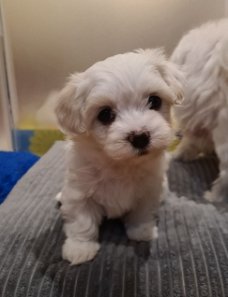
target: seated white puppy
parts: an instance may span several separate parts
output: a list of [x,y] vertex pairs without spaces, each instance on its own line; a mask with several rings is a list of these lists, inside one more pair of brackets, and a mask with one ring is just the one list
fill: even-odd
[[185,99],[183,104],[179,107],[175,107],[175,115],[183,134],[183,139],[177,149],[176,157],[181,159],[188,160],[194,159],[202,153],[206,154],[215,151],[220,161],[220,173],[218,178],[215,182],[211,192],[207,192],[205,196],[209,201],[223,201],[228,195],[228,136],[227,132],[228,126],[228,20],[224,19],[216,22],[206,24],[189,32],[186,36],[184,36],[175,50],[170,60],[180,65],[185,73],[186,77]]
[[162,197],[167,165],[165,157],[165,150],[170,141],[171,129],[169,124],[170,118],[170,108],[173,103],[179,103],[182,99],[181,75],[174,65],[166,60],[161,50],[140,50],[136,52],[117,55],[95,64],[84,72],[74,74],[61,92],[56,112],[60,126],[65,133],[70,136],[71,142],[68,148],[68,171],[60,200],[62,204],[61,210],[65,223],[64,229],[67,237],[63,247],[63,258],[68,260],[73,264],[78,264],[93,258],[99,249],[98,238],[98,229],[104,215],[109,218],[123,217],[128,237],[134,240],[151,240],[156,234],[155,214]]

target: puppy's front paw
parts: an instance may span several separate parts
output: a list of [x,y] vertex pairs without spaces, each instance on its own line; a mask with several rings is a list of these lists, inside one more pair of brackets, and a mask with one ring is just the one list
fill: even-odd
[[223,202],[224,198],[218,193],[214,191],[206,191],[204,194],[204,196],[205,200],[206,200],[212,203],[216,203]]
[[206,191],[204,194],[205,201],[206,200],[210,202],[214,202],[214,198],[211,192],[212,191]]
[[98,251],[100,247],[99,243],[91,241],[85,242],[78,241],[67,238],[63,246],[62,251],[62,256],[64,260],[68,260],[72,265],[82,264],[81,263],[92,260],[94,258]]
[[136,226],[128,226],[127,229],[127,234],[129,238],[130,239],[138,241],[149,241],[153,239],[157,239],[158,237],[158,230],[157,226],[154,226],[154,223],[146,223]]

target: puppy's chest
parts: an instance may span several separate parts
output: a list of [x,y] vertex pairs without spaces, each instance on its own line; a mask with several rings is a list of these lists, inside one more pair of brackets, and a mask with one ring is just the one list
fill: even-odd
[[142,188],[144,188],[144,192],[149,186],[149,182],[145,178],[137,176],[133,174],[129,176],[123,174],[118,176],[107,173],[105,174],[101,174],[96,186],[94,193],[92,197],[97,203],[103,207],[106,216],[110,218],[117,217],[121,216],[131,210],[135,205],[140,197],[138,196],[142,195]]

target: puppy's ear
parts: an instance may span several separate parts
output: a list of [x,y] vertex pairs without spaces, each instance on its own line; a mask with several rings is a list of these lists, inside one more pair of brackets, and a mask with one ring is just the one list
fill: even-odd
[[178,69],[177,65],[176,65],[171,62],[167,61],[158,65],[158,70],[166,83],[169,87],[172,92],[173,96],[173,104],[177,104],[178,105],[182,103],[184,99],[184,89],[183,91],[184,85],[184,77],[182,72]]
[[138,53],[144,55],[148,58],[152,65],[154,65],[158,72],[159,72],[163,79],[170,89],[172,93],[172,102],[175,104],[181,104],[184,98],[183,85],[184,87],[184,77],[182,73],[178,68],[178,66],[171,62],[166,59],[163,48],[159,48],[155,49],[148,49],[144,50],[140,49],[136,51]]
[[58,102],[56,106],[55,111],[60,128],[63,132],[69,134],[73,135],[85,132],[85,129],[83,126],[83,121],[82,114],[84,103],[84,99],[83,92],[78,89],[81,84],[82,80],[81,74],[73,75],[63,89],[59,92]]

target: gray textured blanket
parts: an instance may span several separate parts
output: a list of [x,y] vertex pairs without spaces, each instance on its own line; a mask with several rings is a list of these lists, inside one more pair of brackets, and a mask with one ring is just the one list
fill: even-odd
[[0,207],[0,297],[28,297],[35,296],[44,297],[51,296],[56,297],[63,296],[104,297],[108,296],[117,297],[124,296],[128,297],[187,296],[199,297],[204,296],[228,296],[228,217],[226,206],[215,207],[209,204],[205,204],[201,198],[203,190],[207,189],[217,173],[216,160],[203,160],[186,164],[178,162],[172,162],[169,174],[170,188],[183,198],[174,195],[160,208],[158,225],[159,229],[159,238],[149,243],[138,243],[127,240],[123,226],[117,221],[106,221],[101,228],[101,237],[102,247],[94,261],[78,266],[71,266],[61,259],[61,247],[64,237],[62,230],[62,224],[56,204],[53,198],[61,188],[64,169],[64,155],[62,143],[57,143],[18,183],[7,199]]

